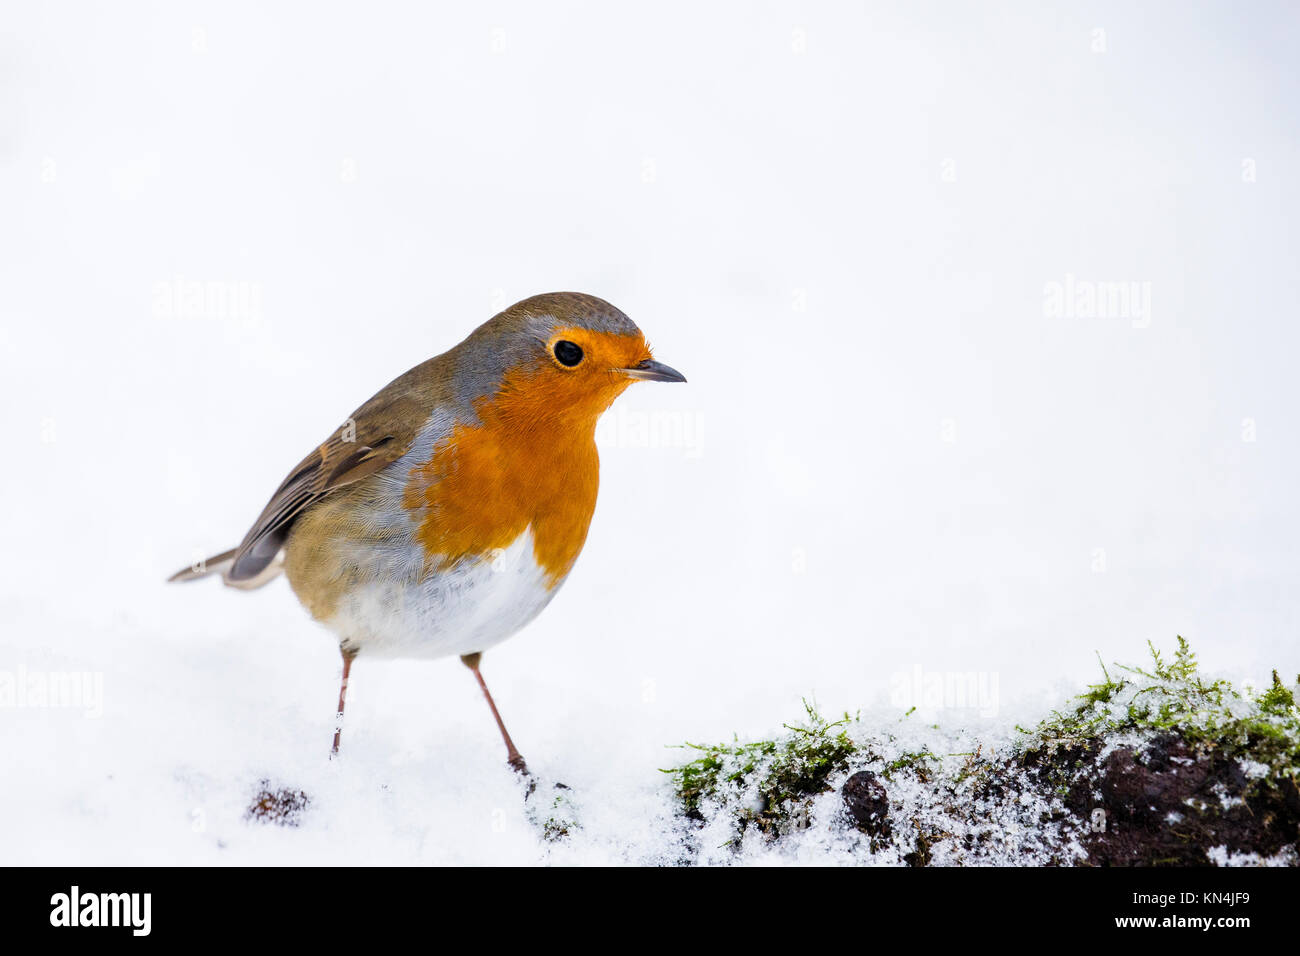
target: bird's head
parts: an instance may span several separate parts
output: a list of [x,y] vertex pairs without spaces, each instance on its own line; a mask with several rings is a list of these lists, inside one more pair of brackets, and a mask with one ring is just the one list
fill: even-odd
[[460,397],[472,404],[487,400],[498,413],[520,422],[562,421],[572,426],[594,428],[595,421],[628,386],[638,380],[685,382],[685,376],[654,359],[642,332],[624,313],[597,297],[576,293],[563,292],[540,295],[521,301],[479,327],[458,349],[457,385],[470,391]]

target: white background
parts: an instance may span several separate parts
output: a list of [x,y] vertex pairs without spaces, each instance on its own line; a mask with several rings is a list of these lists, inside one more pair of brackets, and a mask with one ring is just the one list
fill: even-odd
[[[564,288],[599,294],[628,313],[689,385],[636,385],[602,425],[602,495],[585,552],[563,592],[533,626],[486,657],[483,670],[529,763],[583,793],[590,818],[573,860],[652,857],[674,742],[771,733],[812,694],[827,711],[863,707],[892,720],[914,674],[976,673],[997,685],[996,710],[925,708],[925,717],[1002,738],[1099,674],[1096,658],[1133,662],[1182,633],[1211,671],[1256,680],[1299,671],[1296,338],[1298,13],[1288,4],[652,4],[111,4],[7,4],[0,27],[0,417],[5,443],[0,668],[102,673],[103,716],[67,709],[0,708],[0,760],[23,785],[0,788],[0,836],[13,862],[524,861],[544,858],[518,807],[494,727],[469,673],[454,661],[356,664],[343,761],[325,765],[338,671],[337,649],[280,581],[258,593],[161,583],[176,568],[237,542],[289,467],[374,391],[520,297]],[[1151,311],[1143,318],[1047,315],[1045,288],[1077,281],[1149,283]],[[315,809],[298,831],[247,826],[238,813],[262,776],[311,790]],[[256,297],[245,311],[172,294],[192,281]],[[643,444],[647,420],[679,429]]]

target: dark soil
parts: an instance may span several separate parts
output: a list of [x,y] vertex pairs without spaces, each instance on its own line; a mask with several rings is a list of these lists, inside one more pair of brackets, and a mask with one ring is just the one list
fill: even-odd
[[271,789],[269,780],[263,779],[259,784],[260,789],[246,811],[245,818],[259,822],[292,827],[300,825],[302,816],[311,801],[306,792],[285,788]]
[[[1300,840],[1300,790],[1293,779],[1283,777],[1280,783],[1249,779],[1238,760],[1209,747],[1197,748],[1173,732],[1154,737],[1139,748],[1121,747],[1100,758],[1102,743],[1097,739],[1052,749],[1041,747],[1012,758],[989,762],[982,767],[979,797],[1011,801],[1027,789],[1042,796],[1061,795],[1066,810],[1050,818],[1078,841],[1087,854],[1081,866],[1212,866],[1208,850],[1222,846],[1230,853],[1269,857]],[[907,829],[908,821],[891,820],[891,805],[882,780],[868,770],[851,775],[840,790],[846,812],[858,829],[874,836],[889,836],[892,826]],[[942,834],[927,834],[917,830],[915,850],[904,858],[912,866],[929,865],[931,844]]]
[[1081,839],[1091,864],[1105,866],[1212,865],[1207,850],[1223,845],[1231,853],[1254,853],[1267,858],[1300,839],[1300,794],[1294,780],[1282,779],[1280,786],[1248,779],[1238,760],[1212,751],[1196,751],[1177,735],[1169,734],[1152,739],[1140,752],[1128,747],[1116,749],[1103,759],[1080,760],[1075,763],[1075,777],[1065,798],[1066,806],[1088,825]]

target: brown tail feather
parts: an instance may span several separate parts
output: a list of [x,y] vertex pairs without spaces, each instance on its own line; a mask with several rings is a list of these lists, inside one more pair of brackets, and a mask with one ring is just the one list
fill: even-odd
[[244,580],[232,581],[226,576],[232,565],[234,557],[238,549],[230,549],[177,572],[168,578],[168,582],[184,582],[196,580],[215,574],[221,574],[227,585],[248,590],[254,589],[262,586],[279,575],[283,569],[282,555],[278,555],[257,575]]
[[224,573],[231,563],[236,549],[231,549],[208,558],[177,572],[168,578],[168,582],[180,582],[200,579],[215,573]]

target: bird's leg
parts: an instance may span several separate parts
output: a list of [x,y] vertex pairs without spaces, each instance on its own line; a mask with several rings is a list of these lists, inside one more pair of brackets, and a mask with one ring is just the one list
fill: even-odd
[[339,751],[346,692],[348,685],[351,664],[356,655],[355,651],[350,652],[346,649],[340,648],[343,661],[342,677],[336,717],[336,726],[331,753],[331,758],[337,755]]
[[524,774],[528,773],[524,759],[515,746],[505,726],[480,670],[481,652],[462,656],[461,661],[472,670],[485,697],[507,748],[509,765],[518,772]]

